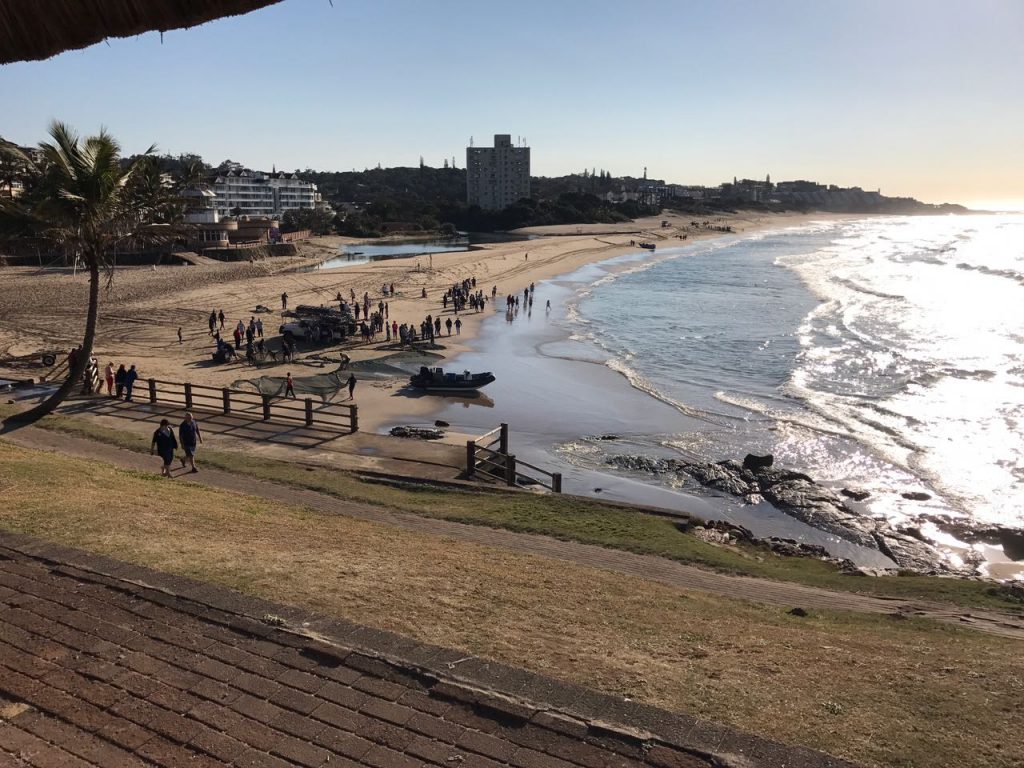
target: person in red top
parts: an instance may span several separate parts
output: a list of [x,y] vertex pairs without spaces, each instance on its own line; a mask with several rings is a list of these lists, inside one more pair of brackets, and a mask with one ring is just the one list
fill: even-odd
[[285,388],[285,392],[284,396],[286,397],[290,394],[292,398],[297,399],[295,394],[293,381],[292,376],[289,371],[286,376]]

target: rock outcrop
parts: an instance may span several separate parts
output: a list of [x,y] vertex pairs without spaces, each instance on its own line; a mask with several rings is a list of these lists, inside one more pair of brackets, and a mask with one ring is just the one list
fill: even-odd
[[621,469],[658,475],[672,475],[674,479],[691,478],[702,486],[743,499],[749,503],[768,502],[784,513],[813,527],[834,535],[846,541],[880,552],[890,558],[900,568],[925,573],[952,573],[941,552],[927,542],[892,527],[887,521],[873,519],[857,513],[847,505],[843,497],[803,473],[776,467],[770,456],[760,457],[749,455],[743,463],[733,460],[718,462],[688,462],[677,459],[630,455],[608,457],[607,463]]

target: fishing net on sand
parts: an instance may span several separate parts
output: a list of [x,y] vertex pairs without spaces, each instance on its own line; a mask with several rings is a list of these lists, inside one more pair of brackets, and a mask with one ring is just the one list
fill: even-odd
[[[316,397],[325,403],[333,399],[338,392],[347,386],[348,373],[340,368],[332,372],[316,374],[308,376],[292,376],[294,391],[298,397]],[[230,388],[242,391],[247,391],[270,396],[284,396],[286,376],[262,376],[257,378],[234,381]]]
[[[438,354],[419,350],[404,350],[378,358],[343,363],[332,372],[301,376],[293,375],[294,390],[297,396],[319,397],[325,404],[342,390],[347,388],[348,375],[353,374],[360,380],[373,380],[404,379],[418,371],[420,366],[435,364],[442,357]],[[262,376],[257,378],[237,380],[230,385],[232,389],[272,396],[284,396],[286,376]]]

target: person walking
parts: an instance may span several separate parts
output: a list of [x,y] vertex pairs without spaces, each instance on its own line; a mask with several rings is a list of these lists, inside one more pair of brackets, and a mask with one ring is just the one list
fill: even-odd
[[225,327],[225,316],[222,308],[218,313],[219,325],[222,331]]
[[351,373],[347,381],[347,385],[349,392],[349,399],[354,399],[354,390],[356,386],[357,381],[355,375]]
[[287,292],[282,292],[281,297],[282,311],[287,310],[288,296]]
[[125,388],[125,402],[132,402],[132,393],[134,385],[139,376],[134,363],[126,373],[124,382]]
[[462,324],[461,318],[457,318],[454,324],[456,329],[456,335],[460,335],[461,334],[461,330]]
[[284,396],[287,397],[290,395],[293,399],[297,399],[294,388],[294,384],[292,376],[290,372],[286,373],[285,390]]
[[183,343],[182,333],[182,329],[180,326],[177,331],[177,337],[180,345]]
[[453,323],[450,317],[446,319],[445,324],[447,331],[447,335],[451,337],[452,327]]
[[216,326],[217,318],[215,311],[211,311],[208,321],[210,335],[213,335]]
[[106,383],[108,396],[112,396],[114,391],[115,373],[113,362],[109,362],[105,369],[105,373],[104,377]]
[[170,427],[169,422],[166,418],[161,420],[160,425],[153,435],[151,445],[151,454],[158,454],[163,462],[161,472],[163,477],[171,478],[170,467],[174,457],[174,451],[179,447],[173,431]]
[[195,456],[197,445],[203,442],[202,434],[198,423],[191,412],[186,412],[183,421],[179,426],[178,437],[183,453],[181,461],[183,469],[189,462],[192,474],[198,472],[195,462]]
[[264,338],[264,329],[263,322],[261,318],[257,318],[255,321],[255,326],[256,332],[259,338],[262,339]]

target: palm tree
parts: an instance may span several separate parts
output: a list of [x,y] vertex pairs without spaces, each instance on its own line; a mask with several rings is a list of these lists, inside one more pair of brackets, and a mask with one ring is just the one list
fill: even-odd
[[67,397],[82,378],[91,355],[97,326],[101,270],[106,269],[111,280],[113,276],[112,254],[117,248],[161,241],[173,237],[173,228],[165,224],[154,224],[168,205],[168,196],[152,157],[155,147],[128,163],[122,163],[119,143],[104,130],[83,140],[66,124],[55,121],[50,126],[51,141],[41,143],[38,162],[11,145],[4,145],[0,150],[25,168],[32,181],[31,192],[16,200],[0,200],[0,235],[10,239],[32,238],[63,251],[77,263],[81,260],[89,272],[89,302],[82,346],[66,381],[44,402],[17,417],[18,422],[31,422],[51,412]]

